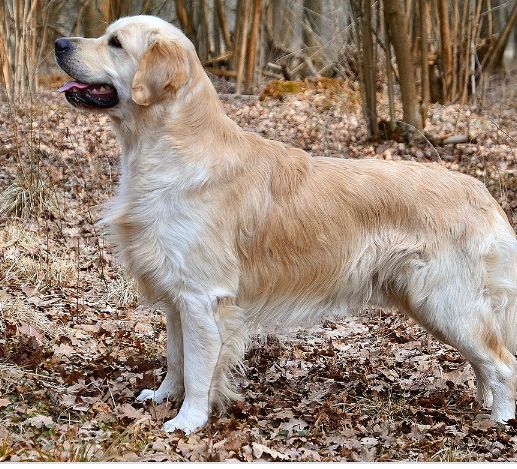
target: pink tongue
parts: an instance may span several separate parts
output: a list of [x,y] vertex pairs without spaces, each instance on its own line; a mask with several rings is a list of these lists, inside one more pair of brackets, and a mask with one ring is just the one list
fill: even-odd
[[75,87],[82,90],[87,88],[92,85],[89,84],[75,81],[69,81],[57,90],[59,92],[64,92],[69,90],[74,87]]

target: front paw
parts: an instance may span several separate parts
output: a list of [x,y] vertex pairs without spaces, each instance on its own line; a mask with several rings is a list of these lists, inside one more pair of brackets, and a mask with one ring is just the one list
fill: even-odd
[[176,417],[168,421],[164,424],[163,428],[165,432],[174,432],[175,430],[179,430],[183,431],[187,435],[192,433],[204,427],[208,420],[208,416],[204,413],[188,413],[180,411]]
[[145,389],[141,391],[141,392],[136,399],[136,401],[141,403],[146,401],[151,400],[157,404],[161,403],[166,400],[169,394],[168,392],[159,392],[161,390]]

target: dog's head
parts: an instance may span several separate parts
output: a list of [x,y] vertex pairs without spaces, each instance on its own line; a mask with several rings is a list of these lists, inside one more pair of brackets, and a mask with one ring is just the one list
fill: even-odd
[[57,39],[55,43],[56,60],[60,67],[74,79],[59,89],[72,105],[91,110],[103,110],[111,114],[120,115],[136,107],[147,106],[168,99],[173,99],[177,96],[188,81],[193,64],[198,61],[193,45],[179,29],[159,18],[148,16],[134,16],[120,19],[110,25],[103,36],[93,39],[73,37]]

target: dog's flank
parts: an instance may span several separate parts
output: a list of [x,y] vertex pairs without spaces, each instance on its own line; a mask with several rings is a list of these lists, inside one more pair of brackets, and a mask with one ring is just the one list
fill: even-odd
[[[478,382],[478,397],[491,406],[493,420],[504,421],[514,417],[517,365],[513,354],[517,345],[517,241],[503,211],[478,180],[430,164],[320,158],[242,130],[227,117],[191,43],[176,28],[155,18],[137,17],[120,20],[109,27],[106,36],[116,33],[131,60],[118,56],[94,65],[80,57],[91,54],[89,40],[76,39],[74,63],[95,68],[86,74],[115,87],[121,102],[108,110],[122,147],[120,187],[106,217],[122,259],[150,301],[161,301],[166,311],[168,334],[168,366],[166,378],[157,391],[144,390],[139,399],[185,398],[177,416],[165,424],[165,429],[192,431],[206,423],[212,404],[237,397],[227,370],[240,364],[249,332],[311,324],[328,315],[342,315],[371,303],[397,306],[442,341],[457,348],[473,366]],[[95,50],[107,41],[101,38],[90,44]],[[113,78],[112,67],[120,68]]]

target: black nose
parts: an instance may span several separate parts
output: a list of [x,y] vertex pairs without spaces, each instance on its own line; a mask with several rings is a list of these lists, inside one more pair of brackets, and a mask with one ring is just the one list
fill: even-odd
[[72,42],[66,38],[60,38],[55,41],[55,49],[56,53],[61,53],[66,51],[72,48]]

